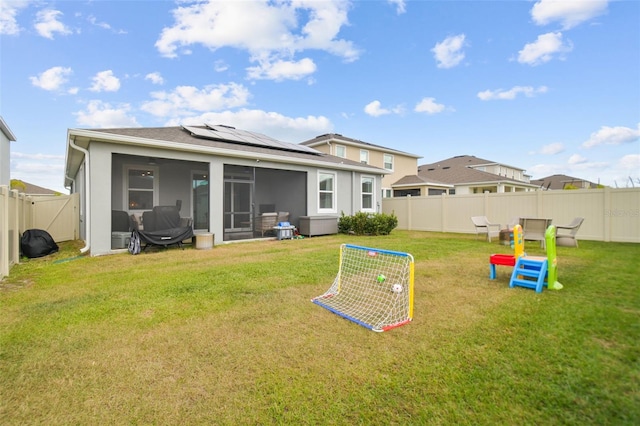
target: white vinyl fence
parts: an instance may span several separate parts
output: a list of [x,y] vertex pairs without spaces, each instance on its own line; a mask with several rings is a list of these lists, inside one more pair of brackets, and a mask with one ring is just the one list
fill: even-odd
[[492,222],[504,226],[517,217],[544,218],[552,219],[552,224],[557,225],[569,224],[576,216],[586,218],[577,235],[577,239],[611,242],[625,242],[640,243],[640,188],[596,189],[543,191],[507,193],[493,193],[462,195],[450,195],[418,197],[384,198],[382,205],[382,213],[394,213],[398,218],[398,229],[428,231],[462,233],[476,233],[470,218],[474,216],[486,216]]
[[6,186],[0,186],[0,279],[8,275],[11,266],[18,263],[20,258],[20,236],[27,229],[41,229],[47,231],[56,242],[67,241],[77,239],[79,235],[79,194],[52,196],[27,196],[15,190],[11,190]]

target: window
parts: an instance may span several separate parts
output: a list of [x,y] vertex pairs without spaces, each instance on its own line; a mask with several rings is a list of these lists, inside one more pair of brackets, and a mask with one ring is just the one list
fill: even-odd
[[388,188],[384,188],[382,191],[382,197],[385,198],[390,198],[393,196],[392,193],[392,189]]
[[362,203],[361,207],[363,211],[374,211],[374,177],[361,177],[361,191]]
[[394,167],[394,159],[393,155],[389,154],[384,154],[383,157],[384,164],[383,167],[388,170],[393,171]]
[[126,168],[125,184],[126,204],[129,210],[151,210],[157,202],[157,167],[150,167],[130,166]]
[[336,145],[335,148],[335,155],[342,158],[346,158],[346,147],[342,145]]
[[335,213],[336,211],[335,199],[336,177],[335,173],[327,172],[318,172],[318,186],[319,190],[318,211],[328,213]]
[[360,150],[360,162],[364,164],[368,164],[369,162],[369,151],[367,150]]

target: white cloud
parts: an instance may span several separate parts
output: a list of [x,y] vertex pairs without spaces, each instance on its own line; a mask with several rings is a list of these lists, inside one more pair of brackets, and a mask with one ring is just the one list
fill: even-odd
[[21,10],[28,6],[29,2],[28,0],[14,0],[12,1],[4,1],[0,2],[0,35],[17,35],[22,30],[17,22],[17,16]]
[[91,100],[84,111],[79,111],[74,113],[78,125],[96,128],[140,127],[135,117],[130,115],[131,109],[130,104],[122,104],[114,107],[107,103],[97,100]]
[[587,158],[586,158],[579,154],[574,154],[570,156],[568,160],[568,164],[573,165],[580,164],[584,164],[588,162]]
[[406,7],[405,0],[388,0],[388,4],[389,3],[396,6],[396,12],[398,15],[402,14],[406,12]]
[[159,72],[152,72],[154,73],[149,73],[145,76],[145,80],[149,80],[154,84],[158,85],[162,85],[164,84],[164,80],[162,76]]
[[439,113],[445,110],[445,105],[436,103],[435,98],[431,97],[424,98],[415,106],[414,111],[417,112],[423,112],[429,114],[434,114]]
[[[360,54],[350,41],[337,38],[341,28],[348,24],[347,13],[351,3],[344,0],[279,2],[248,2],[244,1],[228,2],[204,1],[194,2],[188,1],[173,11],[174,26],[164,28],[155,45],[161,54],[168,57],[175,57],[179,54],[189,53],[190,46],[201,45],[212,50],[224,47],[231,47],[248,51],[252,62],[258,62],[258,67],[248,69],[260,78],[268,78],[272,75],[279,79],[300,78],[300,74],[310,72],[309,61],[294,59],[296,53],[309,49],[325,51],[349,61],[356,60]],[[298,65],[285,67],[286,63]]]
[[389,114],[400,114],[403,112],[403,108],[401,106],[397,106],[391,109],[381,108],[381,104],[378,100],[374,100],[365,106],[364,109],[365,113],[371,116],[376,117]]
[[544,34],[538,36],[535,42],[526,44],[523,49],[519,51],[518,58],[518,62],[535,66],[550,61],[557,54],[561,55],[572,50],[573,47],[571,42],[564,42],[562,32],[553,32]]
[[116,77],[114,75],[112,70],[106,70],[97,73],[93,78],[93,83],[89,90],[96,92],[109,91],[111,92],[118,91],[120,87],[120,80]]
[[531,11],[531,15],[534,21],[538,25],[546,25],[556,21],[561,23],[563,29],[569,29],[606,12],[609,0],[568,1],[550,0],[541,0],[536,2]]
[[238,111],[209,112],[196,116],[187,117],[179,120],[172,120],[164,124],[169,125],[187,124],[200,125],[204,123],[229,125],[246,130],[262,133],[279,140],[295,143],[312,138],[318,135],[333,132],[333,126],[329,119],[323,116],[288,117],[276,112],[268,112],[260,110],[242,109]]
[[456,66],[464,59],[465,55],[462,49],[464,47],[465,37],[464,33],[459,35],[447,37],[445,40],[436,44],[431,50],[434,54],[438,68],[451,68]]
[[48,9],[39,11],[36,16],[36,22],[34,26],[37,31],[41,36],[49,39],[53,39],[56,32],[62,35],[66,35],[71,34],[71,30],[59,20],[57,19],[63,15],[63,13],[56,10]]
[[68,81],[68,76],[72,74],[72,69],[68,67],[55,66],[41,73],[37,77],[31,76],[30,78],[32,85],[48,91],[56,91],[61,89],[64,84]]
[[63,187],[64,165],[65,155],[58,155],[38,153],[34,154],[11,151],[10,156],[10,164],[11,178],[16,179],[45,188],[67,194],[69,192]]
[[629,154],[622,157],[618,162],[618,167],[621,169],[630,171],[636,175],[638,175],[640,170],[640,154]]
[[542,147],[540,153],[546,155],[554,155],[563,152],[565,148],[563,144],[561,143],[552,143]]
[[640,122],[637,129],[619,126],[615,127],[603,126],[596,132],[592,133],[589,139],[581,145],[585,148],[591,148],[600,145],[618,145],[640,141]]
[[224,60],[216,60],[214,64],[214,70],[217,72],[222,72],[226,71],[229,67],[228,66]]
[[535,97],[537,94],[546,93],[548,89],[546,86],[541,86],[537,88],[529,86],[515,86],[508,90],[499,89],[495,90],[487,90],[477,93],[478,98],[485,101],[492,100],[514,100],[520,93],[527,97]]
[[251,67],[247,68],[247,76],[251,79],[266,79],[270,80],[281,81],[286,79],[297,80],[301,79],[315,72],[317,67],[311,59],[307,58],[304,58],[299,61],[291,61],[277,60],[273,62],[267,61],[255,67]]
[[200,112],[218,110],[243,106],[246,105],[251,93],[242,85],[234,83],[229,84],[211,85],[201,89],[191,86],[178,86],[172,92],[162,91],[150,93],[154,100],[143,103],[141,109],[144,111],[156,116],[163,117],[179,117],[193,115]]

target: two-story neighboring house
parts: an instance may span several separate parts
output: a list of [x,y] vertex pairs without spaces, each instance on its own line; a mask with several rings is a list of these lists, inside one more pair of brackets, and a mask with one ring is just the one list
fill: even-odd
[[0,115],[0,185],[10,186],[10,142],[16,141],[16,137],[10,129],[2,117]]
[[490,192],[495,193],[531,191],[538,189],[538,185],[530,183],[530,176],[526,174],[524,169],[505,164],[468,155],[460,155],[429,164],[425,164],[418,167],[418,177],[428,182],[439,182],[453,186],[453,189],[449,189],[449,194],[469,194]]
[[[417,168],[417,160],[423,157],[417,155],[396,150],[340,135],[335,133],[318,136],[301,144],[315,149],[324,153],[369,165],[382,168],[392,173],[382,176],[382,188],[372,188],[384,197],[394,197],[394,184],[405,176],[410,175],[415,175]],[[363,180],[363,188],[370,184]]]

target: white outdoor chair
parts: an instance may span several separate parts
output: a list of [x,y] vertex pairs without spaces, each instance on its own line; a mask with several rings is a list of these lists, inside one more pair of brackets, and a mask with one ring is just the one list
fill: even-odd
[[556,225],[556,246],[578,247],[578,242],[576,238],[576,235],[580,227],[584,220],[584,218],[580,217],[576,217],[570,224],[566,225]]
[[[475,216],[470,218],[475,227],[477,237],[478,235],[486,233],[488,242],[491,242],[491,238],[492,234],[495,236],[499,236],[500,224],[490,223],[486,216]],[[495,232],[491,229],[495,227]]]

